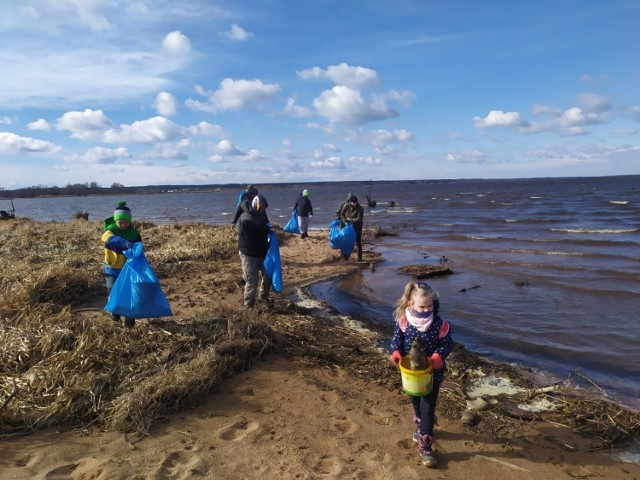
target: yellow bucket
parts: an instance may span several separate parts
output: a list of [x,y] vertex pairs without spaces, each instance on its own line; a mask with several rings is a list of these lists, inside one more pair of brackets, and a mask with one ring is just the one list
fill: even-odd
[[410,359],[408,355],[402,358],[399,366],[401,374],[402,384],[403,390],[408,394],[412,396],[422,396],[427,395],[431,392],[433,384],[433,369],[430,367],[423,370],[414,370],[410,369]]

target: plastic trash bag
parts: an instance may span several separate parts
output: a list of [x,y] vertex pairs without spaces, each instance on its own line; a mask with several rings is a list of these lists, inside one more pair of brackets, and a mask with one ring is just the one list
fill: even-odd
[[290,219],[284,228],[284,232],[291,233],[300,234],[299,224],[297,216],[297,212],[295,209]]
[[280,252],[276,232],[270,232],[269,237],[269,249],[263,263],[268,275],[270,275],[272,280],[272,287],[274,291],[279,292],[282,290],[283,283],[282,274],[282,270]]
[[334,220],[331,225],[329,244],[332,249],[339,249],[348,258],[350,257],[352,252],[355,241],[355,231],[351,224],[348,224],[340,230],[340,220]]
[[171,316],[172,312],[168,302],[161,288],[159,281],[145,257],[142,243],[137,241],[131,249],[125,251],[124,255],[128,257],[126,263],[118,276],[109,296],[108,301],[104,309],[114,314],[132,318],[146,318]]

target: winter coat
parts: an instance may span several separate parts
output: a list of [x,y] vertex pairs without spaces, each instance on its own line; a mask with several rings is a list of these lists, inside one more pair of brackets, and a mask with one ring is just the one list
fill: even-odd
[[245,255],[264,259],[269,249],[269,238],[270,226],[268,217],[264,211],[258,212],[252,209],[248,202],[244,202],[240,205],[243,211],[239,219],[238,246],[241,253]]
[[443,362],[442,368],[434,370],[434,379],[440,383],[443,379],[446,368],[445,358],[451,353],[453,347],[453,343],[450,324],[437,315],[430,326],[425,332],[421,332],[415,327],[407,322],[404,333],[396,319],[390,347],[390,352],[398,350],[402,356],[406,356],[409,352],[412,344],[415,338],[419,338],[421,346],[426,356],[430,356],[437,352]]
[[305,196],[301,195],[296,201],[294,207],[297,211],[297,215],[302,217],[313,216],[313,211],[312,204],[309,198]]
[[347,202],[341,207],[339,218],[344,223],[350,223],[354,225],[362,225],[363,221],[364,213],[364,208],[359,203],[355,203]]
[[117,277],[124,265],[127,259],[123,252],[131,248],[133,243],[142,241],[141,237],[138,231],[134,228],[132,224],[125,230],[120,229],[111,216],[104,221],[104,232],[101,239],[104,244],[104,260],[105,274],[112,275]]

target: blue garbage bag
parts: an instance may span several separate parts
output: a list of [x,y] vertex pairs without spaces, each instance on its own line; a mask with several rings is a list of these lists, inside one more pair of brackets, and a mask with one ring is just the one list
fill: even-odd
[[270,232],[269,237],[269,249],[263,263],[268,275],[270,275],[272,279],[272,288],[277,292],[281,292],[283,284],[281,260],[278,240],[276,232]]
[[332,249],[339,249],[348,258],[350,257],[352,252],[355,241],[355,231],[352,225],[348,224],[341,228],[340,227],[340,220],[334,220],[331,225],[329,244]]
[[114,314],[132,318],[146,318],[171,316],[172,312],[168,302],[161,288],[159,281],[145,257],[142,242],[136,242],[132,248],[123,253],[128,258],[123,268],[118,276],[109,296],[108,301],[104,309]]
[[295,209],[292,215],[292,216],[284,228],[284,232],[291,233],[300,234],[299,224],[297,216],[297,212]]

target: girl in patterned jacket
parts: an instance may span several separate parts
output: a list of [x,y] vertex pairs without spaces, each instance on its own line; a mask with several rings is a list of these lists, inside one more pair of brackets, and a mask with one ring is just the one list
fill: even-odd
[[436,404],[445,369],[444,361],[453,349],[450,324],[438,315],[440,305],[438,293],[426,283],[421,282],[417,283],[411,282],[406,285],[402,296],[394,313],[395,322],[393,336],[391,342],[391,362],[398,367],[403,357],[408,354],[416,337],[428,363],[433,369],[433,386],[431,392],[424,396],[410,396],[415,414],[413,421],[418,427],[412,439],[417,443],[422,459],[422,463],[428,467],[436,467],[437,459],[432,448]]

